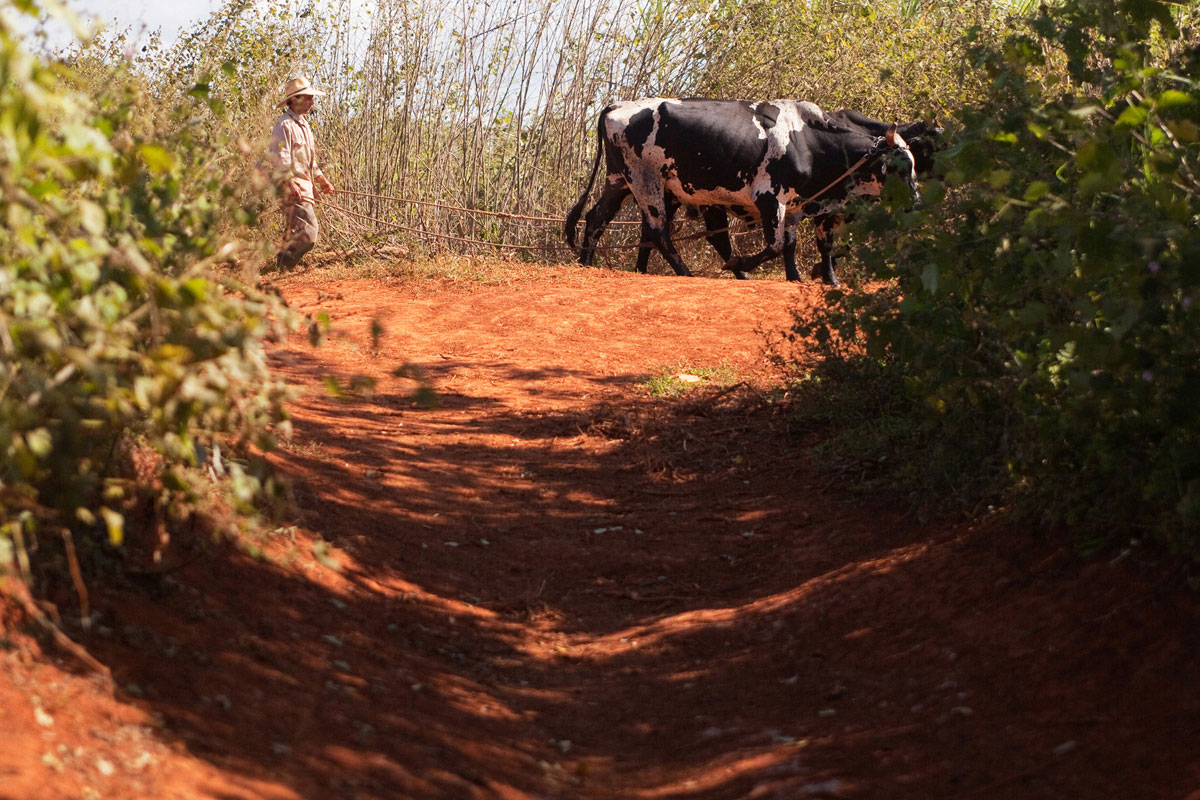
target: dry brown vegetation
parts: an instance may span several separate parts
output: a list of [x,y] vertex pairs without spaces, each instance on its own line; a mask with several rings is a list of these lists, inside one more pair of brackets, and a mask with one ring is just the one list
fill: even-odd
[[[960,68],[959,38],[973,25],[986,37],[1001,25],[1012,5],[983,3],[962,7],[941,2],[887,4],[612,0],[521,0],[489,4],[458,0],[379,0],[370,16],[344,0],[297,13],[283,0],[252,3],[233,1],[170,48],[152,41],[141,50],[124,34],[106,36],[74,60],[100,84],[130,55],[129,68],[147,84],[145,119],[162,119],[155,109],[199,83],[222,107],[205,121],[261,149],[275,113],[276,90],[289,75],[308,73],[330,92],[313,113],[326,166],[338,187],[360,194],[337,196],[322,215],[334,249],[385,239],[433,252],[503,252],[539,260],[568,259],[556,221],[575,200],[594,151],[594,121],[601,107],[615,100],[643,96],[801,97],[830,108],[851,107],[880,118],[909,119],[937,115],[980,93],[978,77]],[[624,252],[615,257],[621,264],[633,259]]]

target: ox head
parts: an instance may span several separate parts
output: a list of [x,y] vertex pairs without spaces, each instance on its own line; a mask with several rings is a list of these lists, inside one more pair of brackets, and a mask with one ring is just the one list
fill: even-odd
[[944,133],[944,129],[932,118],[923,121],[900,123],[895,126],[868,117],[851,109],[843,109],[828,115],[834,122],[847,128],[854,129],[875,137],[882,137],[888,129],[894,127],[908,146],[914,157],[917,174],[924,178],[933,173],[935,153],[938,148],[938,138]]
[[908,145],[914,157],[916,171],[919,176],[926,177],[934,173],[936,151],[938,147],[938,139],[944,132],[944,128],[938,125],[935,119],[921,122],[910,123],[899,126],[898,130]]
[[877,137],[867,154],[865,167],[852,182],[849,194],[853,196],[879,196],[884,192],[889,176],[893,178],[893,184],[903,195],[904,201],[911,204],[917,202],[917,169],[915,155],[897,125],[892,124],[884,135]]
[[915,196],[917,189],[917,165],[915,156],[907,141],[900,133],[897,125],[893,124],[885,133],[884,140],[888,151],[885,162],[885,175],[891,174],[902,180]]

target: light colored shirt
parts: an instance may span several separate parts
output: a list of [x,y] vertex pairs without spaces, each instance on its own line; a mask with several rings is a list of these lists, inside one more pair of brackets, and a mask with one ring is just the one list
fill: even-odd
[[315,142],[311,127],[305,117],[295,114],[291,109],[287,109],[274,125],[270,149],[279,179],[290,184],[296,195],[302,200],[311,202],[315,200],[314,181],[324,174],[317,164]]

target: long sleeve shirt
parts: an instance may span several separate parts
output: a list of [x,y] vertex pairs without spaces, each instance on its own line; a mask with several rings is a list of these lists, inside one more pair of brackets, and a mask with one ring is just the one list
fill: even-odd
[[311,202],[315,200],[314,181],[324,174],[317,163],[315,143],[311,127],[305,118],[288,108],[274,125],[271,146],[271,152],[279,181],[289,183],[299,199]]

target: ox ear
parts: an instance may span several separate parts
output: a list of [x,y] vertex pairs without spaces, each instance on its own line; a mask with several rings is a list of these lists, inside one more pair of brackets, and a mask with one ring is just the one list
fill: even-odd
[[907,144],[898,131],[898,125],[892,124],[885,134],[886,143],[889,148],[907,147]]

